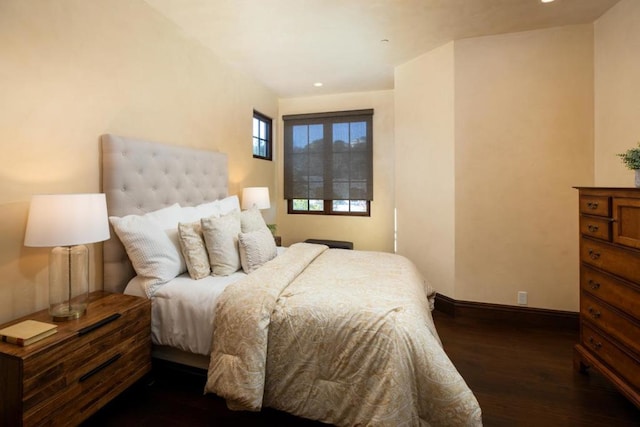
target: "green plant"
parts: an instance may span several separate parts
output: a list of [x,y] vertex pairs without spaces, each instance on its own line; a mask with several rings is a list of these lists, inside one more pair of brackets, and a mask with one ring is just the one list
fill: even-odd
[[640,141],[638,147],[629,149],[624,153],[617,154],[622,160],[628,169],[635,170],[640,169]]
[[277,229],[277,225],[275,224],[267,224],[267,226],[273,235],[275,236],[276,234]]

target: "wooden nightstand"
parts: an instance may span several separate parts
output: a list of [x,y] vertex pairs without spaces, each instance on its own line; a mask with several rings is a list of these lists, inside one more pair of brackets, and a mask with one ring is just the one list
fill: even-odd
[[[0,426],[77,425],[151,370],[151,347],[150,328],[151,302],[144,298],[98,291],[91,293],[86,315],[76,320],[58,323],[58,333],[25,347],[0,342]],[[44,310],[0,326],[0,328],[28,319],[33,319],[53,323],[48,312]]]

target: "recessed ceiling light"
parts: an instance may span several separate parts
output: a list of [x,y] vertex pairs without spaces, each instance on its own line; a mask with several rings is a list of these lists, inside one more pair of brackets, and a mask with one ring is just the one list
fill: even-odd
[[313,84],[313,86],[318,87],[322,87],[323,85],[323,83],[319,82],[317,82]]
[[555,0],[539,0],[543,3],[550,3],[554,1]]

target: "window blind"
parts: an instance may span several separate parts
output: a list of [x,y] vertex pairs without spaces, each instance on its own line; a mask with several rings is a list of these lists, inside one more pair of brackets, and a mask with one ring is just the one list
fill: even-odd
[[373,150],[372,125],[373,109],[310,114],[288,115],[283,116],[284,126],[284,199],[351,200],[373,200],[373,165],[372,158]]

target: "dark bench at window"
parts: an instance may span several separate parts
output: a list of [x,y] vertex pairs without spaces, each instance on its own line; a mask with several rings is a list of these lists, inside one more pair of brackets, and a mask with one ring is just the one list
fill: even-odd
[[353,242],[345,241],[341,241],[321,239],[307,239],[304,243],[309,243],[320,244],[328,246],[329,248],[346,249],[353,250]]

